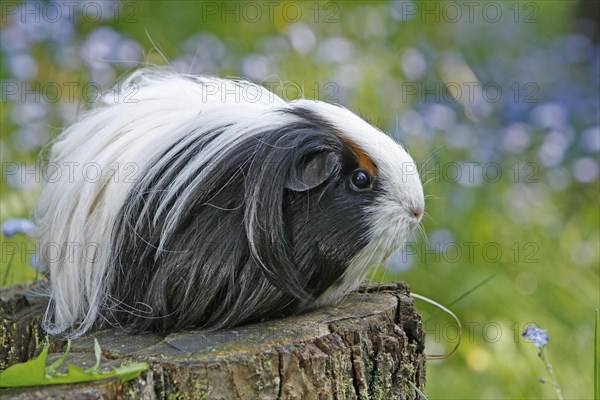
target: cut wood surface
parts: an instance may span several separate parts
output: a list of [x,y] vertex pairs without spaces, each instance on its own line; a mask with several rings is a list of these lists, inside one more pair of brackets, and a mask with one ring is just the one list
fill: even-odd
[[[425,376],[424,334],[407,285],[403,283],[390,283],[362,289],[350,295],[341,305],[320,309],[301,315],[214,332],[188,331],[166,335],[152,334],[132,335],[113,329],[93,332],[74,341],[68,361],[79,366],[89,367],[95,363],[93,338],[101,344],[104,368],[136,361],[147,361],[151,368],[135,380],[123,383],[116,379],[80,384],[13,389],[0,389],[0,397],[8,399],[98,399],[304,399],[419,399],[415,386],[424,391]],[[39,353],[46,340],[39,324],[47,301],[34,293],[41,291],[40,283],[32,286],[3,289],[0,293],[0,369],[31,358]],[[53,339],[50,359],[56,359],[63,350],[64,342]]]

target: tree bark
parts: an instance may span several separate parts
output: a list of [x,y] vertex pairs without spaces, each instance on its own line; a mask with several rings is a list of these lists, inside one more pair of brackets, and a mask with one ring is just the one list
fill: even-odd
[[[301,315],[215,332],[189,331],[164,336],[156,334],[130,335],[118,330],[106,330],[94,332],[74,341],[72,351],[66,360],[76,365],[88,367],[94,364],[93,338],[98,339],[102,349],[104,369],[134,361],[147,361],[152,368],[135,380],[125,383],[115,379],[79,384],[0,390],[0,397],[10,399],[90,399],[94,398],[153,399],[408,399],[420,398],[415,388],[424,389],[425,375],[424,334],[407,285],[403,283],[392,283],[362,289],[352,294],[339,306],[324,308]],[[0,369],[36,356],[46,342],[40,326],[46,299],[31,294],[40,289],[40,283],[30,287],[13,287],[0,291]],[[53,339],[50,360],[60,356],[64,342]]]

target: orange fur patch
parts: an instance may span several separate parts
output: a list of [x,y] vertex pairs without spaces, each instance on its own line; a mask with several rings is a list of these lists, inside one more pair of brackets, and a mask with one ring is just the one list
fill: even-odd
[[369,156],[357,145],[353,142],[345,138],[342,138],[351,148],[353,152],[357,158],[359,163],[359,167],[364,169],[368,171],[373,177],[377,177],[377,169],[375,165]]

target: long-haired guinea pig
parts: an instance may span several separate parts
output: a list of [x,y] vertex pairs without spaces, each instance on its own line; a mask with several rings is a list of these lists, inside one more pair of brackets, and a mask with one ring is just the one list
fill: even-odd
[[184,75],[154,70],[142,70],[133,74],[57,138],[49,151],[48,176],[35,212],[42,259],[50,274],[51,298],[44,325],[48,333],[77,336],[98,325],[118,326],[130,332],[149,331],[166,332],[192,328],[218,329],[290,314],[336,302],[359,285],[371,266],[378,265],[401,246],[410,230],[418,224],[424,212],[423,190],[414,161],[394,140],[343,107],[312,100],[285,101],[262,87],[246,82]]

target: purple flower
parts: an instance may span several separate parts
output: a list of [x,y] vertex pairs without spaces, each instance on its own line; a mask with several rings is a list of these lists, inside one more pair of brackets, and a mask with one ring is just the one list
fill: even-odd
[[22,233],[28,235],[35,229],[35,224],[31,220],[23,218],[12,218],[5,221],[2,225],[2,232],[4,236],[8,238],[13,236],[18,233]]
[[523,338],[530,341],[538,348],[540,348],[548,343],[548,339],[547,330],[541,329],[536,327],[534,323],[525,328],[522,334]]

